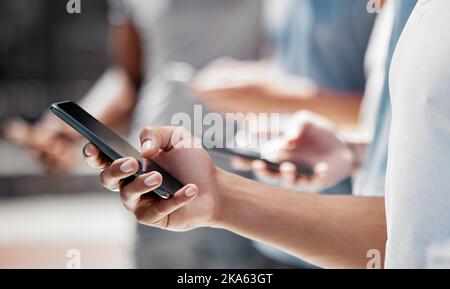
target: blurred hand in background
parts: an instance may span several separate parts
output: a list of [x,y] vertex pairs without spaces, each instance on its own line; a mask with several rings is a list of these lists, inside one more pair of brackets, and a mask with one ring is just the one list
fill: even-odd
[[[287,187],[298,187],[311,191],[320,191],[335,185],[349,176],[354,171],[357,156],[347,141],[339,135],[338,129],[332,122],[325,118],[310,112],[301,111],[295,114],[283,135],[278,139],[267,143],[262,149],[262,154],[264,158],[277,162],[281,164],[279,173],[268,169],[264,161],[256,161],[252,162],[242,159],[235,159],[233,162],[235,168],[243,170],[252,169],[259,178],[269,180],[276,180],[280,181],[281,185]],[[306,164],[312,166],[314,170],[314,177],[297,176],[295,164]]]
[[78,163],[78,159],[77,142],[80,138],[79,134],[74,130],[51,114],[47,113],[40,121],[33,125],[26,122],[20,119],[11,120],[5,126],[5,136],[10,140],[29,149],[34,156],[42,163],[49,173],[56,174],[65,174]]
[[230,112],[255,113],[294,113],[299,110],[308,110],[326,117],[335,122],[348,125],[357,123],[361,97],[356,92],[323,89],[318,87],[314,81],[305,77],[284,72],[277,64],[268,60],[252,61],[242,61],[231,59],[221,59],[213,62],[197,74],[193,81],[192,86],[194,94],[201,98],[211,109],[224,113]]
[[[302,78],[282,74],[274,64],[267,60],[253,61],[242,61],[231,59],[220,59],[213,62],[198,73],[193,82],[193,91],[197,95],[207,104],[213,109],[222,112],[263,112],[280,111],[293,112],[292,102],[302,98],[307,98],[313,95],[315,88],[312,82]],[[298,110],[298,103],[296,106]],[[298,95],[301,90],[300,96]]]

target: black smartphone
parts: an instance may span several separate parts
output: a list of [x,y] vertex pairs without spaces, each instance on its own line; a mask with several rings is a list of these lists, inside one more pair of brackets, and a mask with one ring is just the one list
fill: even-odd
[[[209,150],[213,152],[224,154],[231,156],[236,156],[251,160],[259,160],[264,161],[268,169],[274,171],[280,171],[280,164],[266,159],[262,157],[260,153],[255,151],[239,148],[214,148]],[[312,166],[305,164],[298,164],[297,162],[296,166],[297,174],[300,176],[311,177],[315,174]]]
[[[50,108],[53,113],[77,131],[89,141],[98,147],[103,154],[112,162],[123,157],[133,157],[139,162],[139,171],[134,175],[125,179],[124,182],[130,182],[136,177],[144,173],[142,159],[139,152],[130,144],[75,103],[70,101],[52,104]],[[152,191],[158,196],[164,199],[168,199],[172,197],[174,193],[183,187],[181,183],[153,161],[147,161],[145,171],[157,171],[163,176],[163,182],[161,186]]]

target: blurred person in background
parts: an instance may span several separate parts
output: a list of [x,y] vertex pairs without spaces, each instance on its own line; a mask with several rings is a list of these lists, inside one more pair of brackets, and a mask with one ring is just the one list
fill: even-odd
[[[382,12],[377,20],[371,40],[366,60],[370,65],[367,85],[363,104],[361,125],[355,130],[343,129],[335,122],[313,113],[302,111],[297,113],[292,117],[284,135],[275,143],[268,143],[262,152],[279,162],[287,161],[281,166],[286,168],[278,173],[266,170],[264,163],[256,162],[251,167],[255,168],[257,173],[264,178],[275,178],[284,182],[287,187],[316,188],[326,188],[361,169],[352,193],[359,195],[384,197],[384,188],[388,151],[388,139],[391,120],[391,112],[389,84],[389,72],[394,51],[402,31],[417,2],[416,0],[386,1]],[[292,169],[295,162],[305,162],[314,165],[324,164],[322,172],[311,179],[302,178],[296,175]],[[369,138],[369,132],[373,132]]]
[[194,90],[210,106],[224,112],[242,111],[255,112],[294,112],[300,109],[314,111],[341,123],[356,123],[365,83],[363,62],[375,15],[367,12],[366,1],[292,0],[266,0],[264,9],[266,34],[270,42],[270,58],[257,61],[221,60],[216,61],[200,72],[194,82]]
[[[343,125],[356,126],[358,120],[361,101],[365,85],[364,58],[371,33],[375,16],[367,12],[366,1],[345,0],[341,1],[317,0],[266,0],[264,9],[266,33],[272,44],[271,59],[255,61],[217,60],[201,71],[193,82],[194,91],[211,107],[223,112],[283,112],[287,113],[302,109],[321,114]],[[311,187],[306,188],[316,192],[321,191],[326,194],[350,194],[352,184],[346,169],[343,178],[340,177],[329,186]],[[282,262],[302,266],[302,262],[264,246],[257,245],[265,254]],[[245,163],[235,168],[246,169]],[[272,184],[277,183],[264,178]]]
[[[262,36],[260,32],[261,4],[259,0],[240,1],[207,0],[164,0],[134,1],[110,0],[111,46],[116,65],[105,74],[94,89],[80,102],[83,107],[101,121],[122,135],[131,126],[129,140],[134,144],[138,143],[138,132],[146,125],[169,125],[173,114],[181,112],[192,115],[193,105],[201,102],[193,98],[189,89],[176,81],[188,78],[193,70],[200,69],[213,60],[225,56],[240,59],[253,59],[260,56]],[[238,268],[279,266],[257,253],[246,240],[223,231],[211,230],[202,230],[185,235],[167,232],[138,225],[138,236],[135,255],[138,268],[159,268],[178,267],[187,268],[210,267],[233,267]],[[9,130],[32,150],[51,171],[62,173],[74,166],[77,159],[75,151],[81,138],[78,134],[52,115],[48,114],[32,128],[20,123],[13,124]]]

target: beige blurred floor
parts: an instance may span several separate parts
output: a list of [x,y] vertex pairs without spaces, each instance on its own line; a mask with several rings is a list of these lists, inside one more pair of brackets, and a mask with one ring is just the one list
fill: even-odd
[[[88,168],[80,159],[80,165],[67,176],[48,176],[26,149],[0,139],[0,217],[0,268],[65,268],[71,259],[66,256],[73,248],[81,253],[81,268],[133,268],[136,263],[139,268],[286,268],[285,264],[279,264],[265,257],[246,239],[226,231],[210,229],[201,229],[186,233],[167,232],[141,226],[139,232],[140,239],[135,243],[136,234],[134,217],[124,209],[117,193],[108,192],[101,188],[98,179],[98,172]],[[88,193],[102,190],[102,193]],[[227,159],[220,162],[228,164]]]
[[77,196],[57,196],[31,197],[16,199],[1,199],[0,204],[0,268],[66,268],[69,259],[66,255],[69,250],[74,249],[79,250],[81,255],[80,262],[82,268],[133,268],[132,252],[135,224],[131,216],[123,207],[116,194],[95,193],[91,194],[84,194]]

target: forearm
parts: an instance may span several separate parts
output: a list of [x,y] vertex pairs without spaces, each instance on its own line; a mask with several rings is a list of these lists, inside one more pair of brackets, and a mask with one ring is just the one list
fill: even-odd
[[105,124],[122,133],[128,126],[130,118],[137,101],[137,90],[140,88],[142,80],[142,61],[141,44],[138,32],[133,23],[128,21],[120,25],[111,27],[110,47],[116,67],[108,70],[82,102],[82,105],[92,114]]
[[[362,97],[361,93],[353,92],[342,92],[327,90],[323,90],[309,86],[305,88],[284,84],[278,84],[270,85],[265,90],[266,98],[274,100],[272,109],[280,108],[284,112],[294,112],[301,109],[312,111],[322,115],[340,124],[355,125],[358,121],[360,107]],[[271,107],[267,104],[267,108]]]
[[359,112],[362,98],[361,94],[352,92],[345,93],[331,92],[320,92],[314,97],[302,102],[302,109],[306,109],[328,117],[338,123],[350,125],[354,125],[358,124]]
[[332,89],[325,89],[316,84],[314,80],[285,73],[282,73],[272,79],[274,80],[265,84],[266,90],[268,94],[283,101],[288,100],[297,101],[297,106],[301,109],[309,110],[325,116],[333,120],[338,123],[355,124],[358,119],[362,96],[362,92],[352,91],[343,91]]
[[123,132],[128,126],[130,118],[137,101],[137,95],[135,89],[125,73],[119,68],[112,68],[105,73],[87,95],[83,99],[80,104],[85,109],[95,117],[108,126],[119,132]]
[[368,198],[349,196],[328,196],[316,195],[287,190],[269,186],[248,180],[227,173],[219,172],[219,179],[221,194],[220,206],[217,226],[273,246],[306,260],[323,267],[365,267],[368,261],[366,254],[371,249],[377,249],[383,257],[386,239],[386,222],[383,198]]

